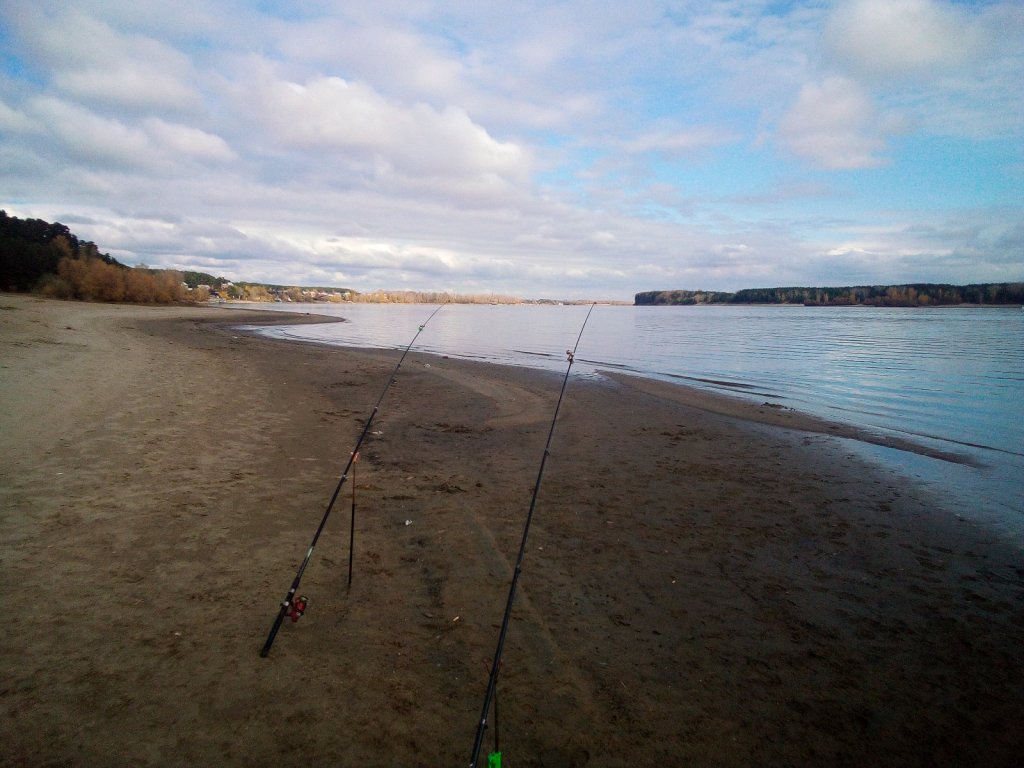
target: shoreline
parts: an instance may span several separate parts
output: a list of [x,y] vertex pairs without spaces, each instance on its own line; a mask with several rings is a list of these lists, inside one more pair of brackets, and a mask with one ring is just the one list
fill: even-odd
[[[356,437],[400,353],[303,344],[237,333],[238,310],[106,307],[0,295],[0,390],[8,407],[0,419],[0,566],[8,583],[24,585],[44,610],[21,612],[0,643],[5,681],[0,735],[14,764],[45,765],[79,759],[90,764],[453,764],[469,751],[516,548],[557,392],[557,374],[409,352],[301,585],[312,603],[301,623],[285,625],[268,660],[256,654]],[[1017,657],[1024,641],[1024,571],[1013,551],[977,526],[945,514],[935,495],[852,456],[826,434],[745,421],[610,379],[569,382],[545,476],[501,677],[503,751],[519,765],[625,766],[671,762],[709,765],[1012,764],[1024,747],[1016,722],[1024,708],[1024,677]],[[344,590],[350,486],[359,492],[353,590]]]
[[[761,403],[695,386],[682,381],[671,382],[639,372],[627,373],[596,367],[594,373],[623,385],[706,411],[753,423],[842,438],[915,454],[936,460],[978,468],[985,465],[970,454],[935,448],[913,439],[859,427],[852,423],[831,420],[779,404]],[[288,338],[284,341],[353,351],[390,349],[331,343],[312,339]],[[499,368],[523,368],[551,373],[551,369],[484,361]],[[273,309],[272,314],[297,318],[281,325],[303,322],[300,314]],[[422,355],[442,359],[472,360],[462,357],[432,352],[417,352]],[[1001,452],[1007,452],[989,446],[960,443],[946,439],[947,443]],[[325,315],[313,322],[348,322],[344,317]],[[273,326],[278,323],[268,321],[259,323],[239,323],[240,326],[249,325]]]
[[[586,365],[574,367],[575,377],[632,376],[639,387],[666,387],[666,397],[688,401],[707,410],[752,421],[828,435],[848,442],[848,447],[883,469],[895,470],[916,483],[926,485],[956,513],[1000,530],[1000,535],[1014,538],[1019,547],[1024,545],[1018,476],[1022,454],[998,448],[984,441],[971,443],[954,425],[951,434],[940,428],[931,432],[916,423],[876,423],[875,414],[831,408],[827,401],[815,400],[792,402],[785,386],[773,397],[768,390],[759,399],[730,392],[675,374],[644,373],[645,365],[613,367],[610,371],[593,359],[581,361]],[[559,371],[560,361],[539,362],[528,355],[503,355],[497,346],[469,359],[487,360],[500,364]],[[333,339],[353,335],[365,344],[381,343],[383,337],[379,331],[367,338],[354,329],[349,332],[281,332],[279,336],[301,341],[303,336],[320,336]],[[457,348],[431,349],[433,354],[459,356]],[[401,313],[407,324],[418,311]],[[388,338],[388,345],[399,349],[405,344]],[[390,313],[370,315],[384,320]],[[273,330],[260,333],[274,336]],[[709,379],[708,384],[723,384]]]
[[[596,306],[671,308],[734,307],[759,308],[852,309],[863,308],[870,309],[915,310],[974,309],[990,310],[1024,309],[1023,304],[939,304],[908,306],[890,306],[863,304],[809,306],[804,304],[784,303],[729,303],[671,304],[640,304],[611,301],[578,301],[562,302],[538,300],[525,300],[518,303],[487,304],[476,302],[444,302],[448,304],[466,306],[587,306],[592,304]],[[340,307],[365,305],[418,306],[426,307],[437,306],[436,302],[295,302],[300,306],[325,306]],[[287,303],[233,300],[193,305],[199,308],[233,308],[287,306]],[[289,309],[264,309],[254,311],[274,311],[283,314],[298,314]]]
[[722,415],[734,417],[755,423],[815,434],[829,435],[916,454],[928,458],[975,467],[983,466],[975,458],[965,454],[935,449],[909,439],[881,434],[860,428],[852,424],[832,421],[790,408],[766,403],[759,405],[751,401],[711,392],[694,387],[642,376],[601,370],[601,374],[618,382],[681,403]]

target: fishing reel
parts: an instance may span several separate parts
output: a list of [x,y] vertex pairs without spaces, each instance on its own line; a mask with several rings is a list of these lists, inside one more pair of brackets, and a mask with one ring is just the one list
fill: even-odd
[[308,598],[305,596],[300,596],[293,599],[285,615],[291,618],[292,623],[296,623],[305,612],[308,604]]

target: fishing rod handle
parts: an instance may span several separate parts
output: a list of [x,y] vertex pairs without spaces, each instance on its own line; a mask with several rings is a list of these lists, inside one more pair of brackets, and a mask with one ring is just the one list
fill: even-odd
[[267,658],[277,634],[281,626],[288,607],[288,602],[282,604],[278,614],[271,628],[267,638],[260,652],[260,658]]
[[301,565],[291,586],[280,606],[279,611],[273,623],[263,647],[260,652],[261,658],[266,658],[270,651],[272,645],[287,613],[289,608],[293,603],[296,594],[300,585],[302,576],[309,561],[312,555],[314,547],[312,545],[307,552],[306,557]]

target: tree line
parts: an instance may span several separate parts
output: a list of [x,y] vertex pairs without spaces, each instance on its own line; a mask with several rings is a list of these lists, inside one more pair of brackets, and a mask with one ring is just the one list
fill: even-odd
[[183,282],[181,273],[168,270],[132,269],[99,250],[95,243],[79,239],[66,225],[35,219],[20,219],[0,210],[0,290],[19,292],[34,291],[56,298],[114,302],[171,303],[192,300],[193,296]]
[[921,283],[893,285],[829,287],[792,287],[745,289],[733,293],[723,292],[679,290],[642,292],[635,295],[634,305],[765,304],[798,304],[808,306],[872,306],[895,307],[945,306],[965,304],[988,305],[1009,305],[1024,304],[1024,282],[1008,283],[983,283],[958,286],[949,284]]

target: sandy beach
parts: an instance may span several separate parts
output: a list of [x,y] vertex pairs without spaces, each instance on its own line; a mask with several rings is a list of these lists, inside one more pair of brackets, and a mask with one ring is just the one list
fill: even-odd
[[[310,610],[296,625],[286,622],[268,659],[257,654],[357,437],[401,353],[320,347],[259,338],[231,329],[233,323],[287,322],[287,317],[209,308],[162,308],[80,304],[0,293],[0,566],[9,609],[0,642],[0,764],[19,766],[444,766],[467,765],[511,573],[561,376],[409,353],[302,581]],[[1024,561],[1020,550],[943,509],[943,499],[855,456],[827,425],[666,385],[607,378],[570,381],[541,490],[499,686],[501,744],[506,766],[1024,766]],[[353,586],[345,588],[352,486],[358,506]]]

